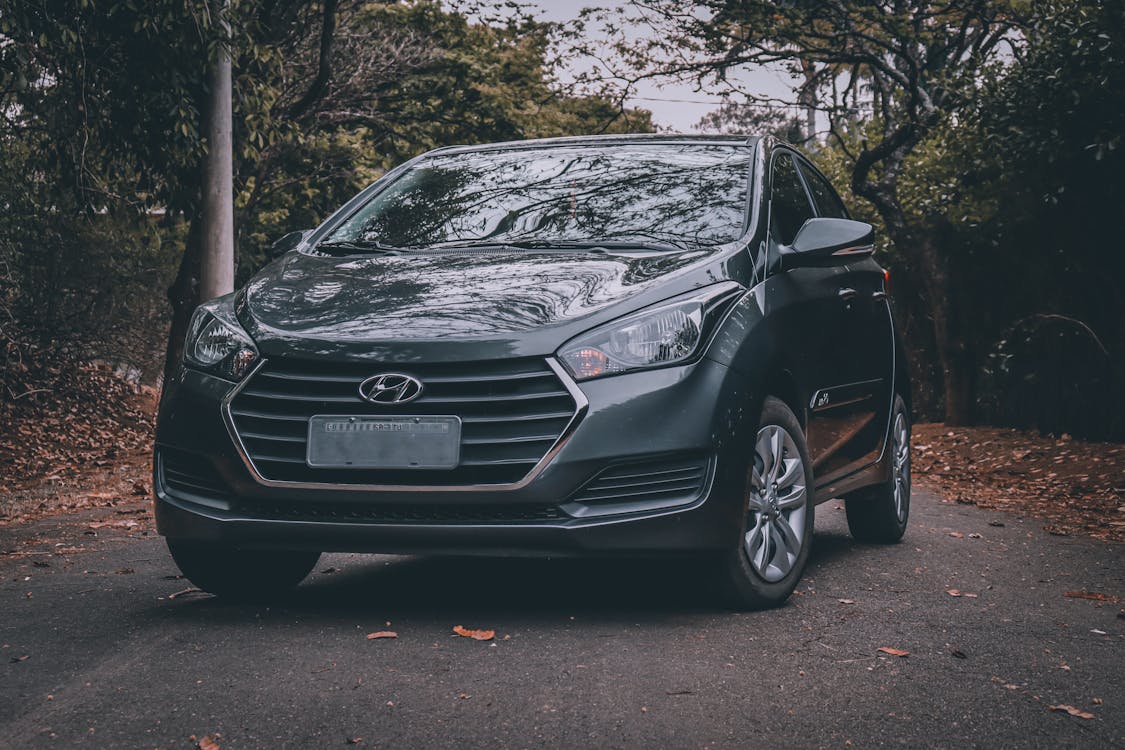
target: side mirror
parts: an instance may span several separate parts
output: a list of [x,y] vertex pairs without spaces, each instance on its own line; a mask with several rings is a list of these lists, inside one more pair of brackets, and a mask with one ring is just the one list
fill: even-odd
[[271,259],[275,259],[296,248],[303,243],[306,238],[311,234],[313,230],[302,230],[288,233],[277,240],[272,244],[269,251],[269,255]]
[[873,251],[874,232],[872,226],[864,222],[838,218],[814,218],[806,221],[799,230],[790,247],[782,250],[783,266],[788,267],[816,266],[869,256]]

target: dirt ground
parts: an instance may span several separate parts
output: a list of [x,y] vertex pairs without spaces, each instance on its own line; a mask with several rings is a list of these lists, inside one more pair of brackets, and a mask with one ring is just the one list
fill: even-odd
[[1044,530],[1057,535],[1075,534],[1125,542],[1125,444],[1078,441],[1067,435],[1054,437],[996,427],[948,427],[939,423],[915,424],[913,436],[913,465],[916,484],[932,489],[950,501],[1018,513],[1044,521]]
[[[0,407],[0,527],[65,511],[104,509],[97,523],[109,523],[131,529],[145,527],[151,487],[151,446],[158,393],[154,389],[125,383],[107,370],[89,366],[73,367],[28,374],[27,383],[9,386]],[[1088,442],[991,427],[948,427],[934,422],[915,425],[913,464],[916,485],[933,490],[948,501],[1013,512],[1042,521],[1047,532],[1063,535],[1080,535],[1125,542],[1125,444]]]

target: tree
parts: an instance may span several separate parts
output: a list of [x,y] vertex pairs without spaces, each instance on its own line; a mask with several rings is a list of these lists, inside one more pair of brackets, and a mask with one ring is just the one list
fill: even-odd
[[[804,79],[822,82],[817,106],[827,117],[833,142],[848,156],[850,190],[873,205],[895,247],[912,261],[931,311],[933,334],[943,373],[945,418],[951,424],[967,423],[971,415],[971,357],[964,344],[967,322],[952,303],[954,290],[942,241],[948,227],[940,212],[916,218],[906,210],[900,185],[908,159],[935,128],[951,118],[975,96],[981,74],[1019,43],[1015,19],[1007,3],[982,0],[864,2],[778,3],[755,0],[634,0],[626,13],[627,20],[653,30],[641,42],[619,33],[615,48],[620,67],[610,73],[627,90],[641,80],[666,77],[695,80],[701,85],[729,85],[734,71],[742,67],[784,64],[817,68]],[[808,104],[807,88],[801,101],[789,104]]]
[[[231,4],[229,16],[233,78],[235,220],[241,278],[263,260],[269,242],[290,229],[311,226],[391,165],[428,148],[452,143],[564,134],[620,128],[652,129],[646,112],[622,112],[606,100],[565,97],[551,84],[546,61],[550,28],[518,13],[499,26],[476,24],[434,2],[379,3],[362,0],[248,0]],[[208,146],[202,125],[208,89],[207,66],[227,36],[207,3],[111,1],[95,5],[87,0],[0,1],[0,139],[6,153],[33,167],[31,174],[11,165],[26,185],[35,182],[37,203],[28,212],[71,211],[87,217],[130,216],[143,228],[159,215],[166,248],[183,248],[168,296],[173,311],[165,371],[177,368],[189,317],[199,300],[201,159]],[[105,250],[125,257],[133,248],[122,246]]]

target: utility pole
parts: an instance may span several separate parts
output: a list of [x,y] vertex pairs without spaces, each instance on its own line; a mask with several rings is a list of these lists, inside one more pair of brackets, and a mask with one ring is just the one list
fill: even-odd
[[202,219],[203,224],[200,271],[200,301],[206,301],[233,291],[234,271],[232,104],[231,41],[226,15],[229,10],[229,0],[213,0],[211,6],[223,36],[208,76],[210,95],[207,120],[207,142],[208,148],[203,167]]

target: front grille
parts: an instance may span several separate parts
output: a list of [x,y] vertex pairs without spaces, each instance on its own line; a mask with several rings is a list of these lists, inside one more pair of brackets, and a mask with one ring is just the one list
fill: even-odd
[[203,498],[222,500],[227,498],[228,492],[222,479],[210,463],[203,457],[192,453],[168,448],[159,448],[158,463],[165,488],[172,494],[190,499]]
[[[428,485],[443,486],[516,483],[528,474],[560,437],[576,411],[575,401],[544,359],[528,359],[415,365],[364,363],[338,363],[290,359],[268,360],[229,404],[234,426],[260,476],[273,481],[382,485]],[[310,468],[306,463],[308,420],[313,415],[375,416],[428,415],[459,416],[462,421],[461,463],[449,470],[412,469],[396,470]],[[419,379],[425,387],[422,396],[406,405],[371,404],[358,396],[359,383],[380,372],[404,372]]]
[[708,474],[708,463],[706,459],[662,460],[619,465],[603,470],[573,496],[571,501],[593,506],[639,502],[646,503],[682,499],[695,499],[702,490]]
[[308,502],[275,502],[239,500],[233,510],[247,516],[292,521],[355,523],[451,524],[514,523],[525,523],[563,520],[570,518],[555,505],[475,505],[462,507],[420,504],[400,505],[384,505]]

